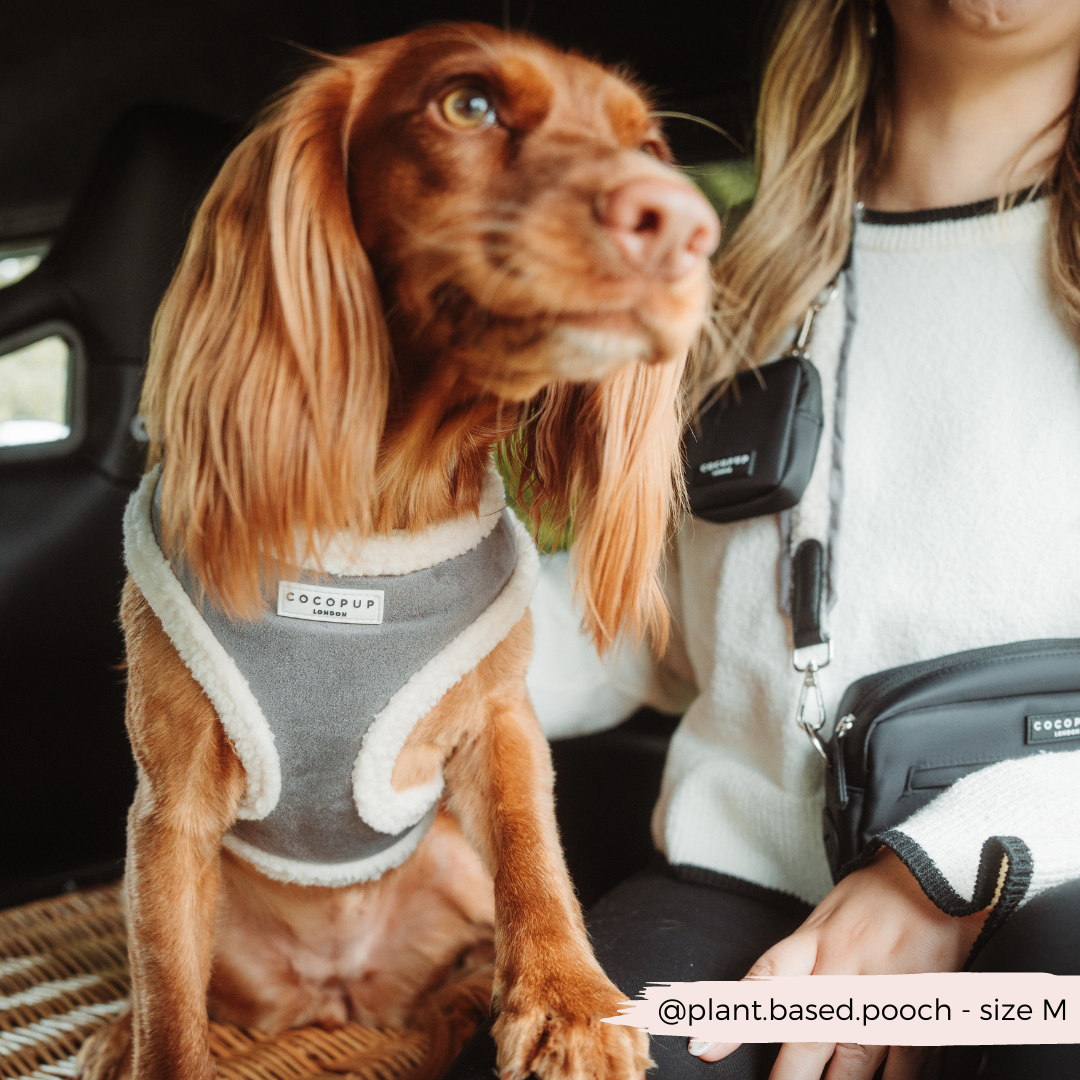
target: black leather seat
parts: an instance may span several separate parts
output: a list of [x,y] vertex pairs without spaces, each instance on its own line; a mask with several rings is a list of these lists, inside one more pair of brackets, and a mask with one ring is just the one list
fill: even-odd
[[62,456],[0,460],[0,850],[0,907],[117,875],[124,848],[124,821],[134,788],[134,769],[123,726],[122,640],[116,618],[122,580],[121,521],[124,505],[142,470],[142,451],[131,432],[154,313],[179,259],[195,208],[220,165],[236,130],[204,116],[165,106],[144,106],[126,114],[111,135],[88,184],[43,264],[25,279],[0,292],[0,354],[58,325],[85,357],[85,432],[80,445]]
[[653,809],[660,792],[668,745],[679,719],[644,707],[616,728],[589,735],[553,740],[551,746],[555,775],[556,815],[566,861],[582,904],[586,909],[626,877],[649,864],[655,855],[650,826]]

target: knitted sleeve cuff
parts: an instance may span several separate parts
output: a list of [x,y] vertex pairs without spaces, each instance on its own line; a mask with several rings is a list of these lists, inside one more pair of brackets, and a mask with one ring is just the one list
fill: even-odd
[[943,794],[896,827],[876,838],[859,861],[862,866],[882,845],[893,850],[915,876],[926,895],[945,913],[959,917],[989,908],[993,909],[979,942],[987,938],[1018,906],[1045,890],[1080,875],[1080,757],[1080,751],[1050,753],[997,763],[958,781]]

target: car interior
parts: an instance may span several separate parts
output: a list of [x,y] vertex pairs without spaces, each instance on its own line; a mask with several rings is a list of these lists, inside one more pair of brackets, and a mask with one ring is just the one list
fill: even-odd
[[[745,149],[753,115],[752,92],[774,5],[744,0],[662,6],[642,0],[603,0],[585,5],[558,0],[424,0],[369,4],[359,0],[166,0],[153,6],[113,0],[87,6],[68,0],[46,0],[0,13],[0,733],[1,909],[121,876],[126,819],[136,775],[124,728],[123,647],[116,613],[123,576],[120,517],[142,472],[145,441],[136,412],[154,313],[179,259],[195,209],[226,155],[265,101],[311,63],[312,53],[339,51],[436,21],[467,18],[529,31],[628,69],[653,91],[675,154],[722,212],[752,195],[754,177]],[[615,729],[553,742],[559,824],[572,877],[585,906],[652,857],[649,820],[660,785],[666,744],[678,719],[643,710]]]

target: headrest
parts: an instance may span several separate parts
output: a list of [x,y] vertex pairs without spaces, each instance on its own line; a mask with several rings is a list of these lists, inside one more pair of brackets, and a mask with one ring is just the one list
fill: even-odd
[[88,362],[115,361],[144,362],[154,313],[177,265],[197,206],[221,165],[238,129],[205,115],[167,105],[143,105],[125,113],[109,136],[88,182],[44,262],[31,275],[0,292],[0,339],[51,319],[66,320],[78,328],[85,342]]

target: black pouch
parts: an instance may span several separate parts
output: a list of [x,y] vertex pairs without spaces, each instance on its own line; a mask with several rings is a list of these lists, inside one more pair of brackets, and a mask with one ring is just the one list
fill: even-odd
[[726,523],[782,511],[797,504],[810,480],[824,426],[820,374],[805,354],[793,353],[755,370],[742,372],[718,399],[701,412],[684,437],[685,475],[691,513],[708,521]]
[[1080,749],[1080,639],[1048,639],[1021,642],[958,653],[873,674],[850,684],[840,702],[837,725],[828,743],[824,821],[825,846],[835,882],[854,869],[871,840],[899,824],[961,778],[997,762],[1051,751]]

